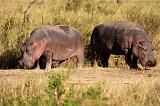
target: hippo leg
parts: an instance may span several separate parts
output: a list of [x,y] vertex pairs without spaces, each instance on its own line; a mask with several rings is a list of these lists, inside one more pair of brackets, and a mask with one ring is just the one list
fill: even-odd
[[52,53],[51,52],[47,52],[45,55],[46,57],[46,68],[44,69],[48,69],[46,70],[51,69],[52,57]]
[[108,67],[108,62],[110,55],[111,54],[106,53],[108,54],[102,54],[101,57],[101,62],[103,67]]
[[45,69],[46,65],[46,58],[43,54],[39,59],[39,67],[38,65],[39,69]]
[[40,64],[38,64],[39,62],[39,60],[37,60],[37,65],[36,69],[40,69]]
[[97,61],[96,63],[97,55],[95,50],[92,50],[91,55],[91,66],[96,66],[97,64],[96,65]]
[[130,52],[128,52],[125,56],[125,60],[127,64],[128,64],[131,69],[132,66],[132,59],[131,61],[132,56]]
[[38,60],[36,60],[32,68],[30,69],[35,69],[35,68],[39,69]]
[[138,67],[137,63],[138,59],[138,57],[137,59],[134,55],[132,58],[132,63],[131,61],[132,65],[131,68],[133,69],[137,69]]
[[128,65],[129,65],[130,69],[137,69],[138,67],[137,63],[138,59],[139,58],[137,58],[130,53],[129,53],[125,56],[125,60]]
[[91,65],[94,66],[101,66],[102,65],[101,60],[100,56],[101,58],[101,54],[94,50],[92,52],[92,57],[91,55],[92,60]]

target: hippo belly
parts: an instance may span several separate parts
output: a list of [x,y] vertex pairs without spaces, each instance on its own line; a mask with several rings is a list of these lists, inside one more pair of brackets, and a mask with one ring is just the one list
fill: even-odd
[[54,36],[53,40],[52,38],[51,40],[48,44],[48,49],[46,50],[49,50],[52,54],[52,59],[55,60],[65,60],[70,57],[74,55],[74,52],[76,52],[76,47],[74,39],[73,40],[65,35],[65,37],[63,34],[59,34],[59,36]]
[[51,52],[54,54],[53,55],[52,59],[55,60],[65,60],[70,57],[72,57],[73,54],[75,50],[72,48],[66,48],[61,47],[57,48],[55,51]]

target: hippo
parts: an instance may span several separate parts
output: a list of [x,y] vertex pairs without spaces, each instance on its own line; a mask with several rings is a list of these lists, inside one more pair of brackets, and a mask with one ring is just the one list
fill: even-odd
[[92,60],[92,65],[94,65],[97,61],[98,63],[98,65],[104,67],[108,67],[108,60],[110,56],[110,54],[119,55],[124,55],[126,63],[129,65],[130,69],[137,69],[138,67],[137,61],[138,62],[144,67],[152,67],[156,66],[156,60],[153,54],[152,47],[152,45],[145,32],[142,26],[141,25],[130,22],[118,21],[119,22],[114,22],[97,25],[93,30],[92,32],[90,44],[91,48]]
[[82,38],[79,31],[76,29],[67,25],[57,25],[53,26],[47,25],[43,25],[33,30],[30,34],[26,41],[22,46],[22,52],[23,54],[21,60],[19,61],[21,65],[23,65],[27,68],[31,68],[34,66],[35,62],[42,58],[41,57],[45,58],[46,65],[45,69],[51,69],[52,60],[55,61],[62,61],[66,60],[71,57],[76,56],[78,62],[77,66],[80,67],[82,67],[84,60],[84,53],[83,55],[84,50]]

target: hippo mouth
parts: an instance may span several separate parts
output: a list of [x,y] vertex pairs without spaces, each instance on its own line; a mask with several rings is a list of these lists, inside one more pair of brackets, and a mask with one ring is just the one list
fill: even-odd
[[28,59],[23,59],[19,61],[20,65],[24,66],[25,69],[31,69],[33,66],[35,61],[32,61]]
[[145,62],[143,61],[145,60],[141,61],[140,62],[143,67],[155,67],[156,65],[156,60],[149,60]]
[[147,66],[151,67],[155,67],[156,65],[156,60],[152,61],[150,59],[147,63]]

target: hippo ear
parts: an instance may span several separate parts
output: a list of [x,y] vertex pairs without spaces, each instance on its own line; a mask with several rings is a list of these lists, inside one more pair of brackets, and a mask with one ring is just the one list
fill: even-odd
[[21,51],[25,51],[26,47],[26,43],[23,43],[22,48],[21,46]]
[[31,45],[34,49],[35,48],[38,46],[38,42],[32,42]]
[[144,43],[146,43],[144,41],[140,41],[139,43],[141,48],[145,51],[147,51],[148,50]]

